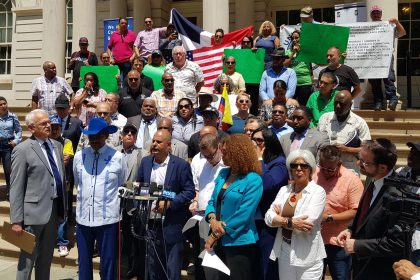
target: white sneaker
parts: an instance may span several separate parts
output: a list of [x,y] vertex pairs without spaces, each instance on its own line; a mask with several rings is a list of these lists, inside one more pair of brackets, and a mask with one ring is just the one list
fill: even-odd
[[69,253],[67,246],[59,246],[58,250],[60,258],[61,257],[66,257]]

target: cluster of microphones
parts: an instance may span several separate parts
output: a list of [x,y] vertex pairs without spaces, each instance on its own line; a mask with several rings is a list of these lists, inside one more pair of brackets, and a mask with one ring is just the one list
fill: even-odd
[[166,188],[162,185],[157,185],[157,182],[146,183],[142,183],[136,182],[128,181],[118,189],[120,199],[121,198],[137,200],[153,200],[166,199],[173,200],[177,193],[170,191],[170,188]]

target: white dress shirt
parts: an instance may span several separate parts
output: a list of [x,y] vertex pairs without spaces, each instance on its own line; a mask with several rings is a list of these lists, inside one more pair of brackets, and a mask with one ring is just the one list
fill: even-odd
[[372,198],[370,204],[371,207],[376,198],[382,188],[384,183],[384,179],[390,176],[394,171],[395,170],[390,170],[388,174],[385,176],[379,179],[374,181],[374,185]]
[[[49,168],[52,174],[54,174],[53,173],[46,149],[45,150],[44,142],[47,142],[48,146],[49,146],[51,151],[53,155],[53,157],[58,169],[59,169],[59,162],[57,159],[54,148],[50,140],[48,139],[45,141],[35,137],[35,138],[40,146],[41,149],[44,155]],[[53,192],[54,196],[52,197],[57,198],[57,191],[56,182],[54,179]]]
[[74,177],[77,188],[76,220],[78,224],[93,227],[116,223],[120,220],[119,212],[120,208],[120,199],[118,195],[118,188],[126,181],[128,168],[123,155],[119,152],[105,144],[97,153],[90,147],[84,149],[76,153],[73,164]]
[[[142,119],[140,123],[140,125],[138,129],[137,139],[135,144],[137,148],[147,149],[149,147],[143,147],[143,139],[144,131],[146,123],[145,120]],[[150,119],[149,129],[149,133],[150,139],[153,139],[153,137],[155,133],[157,130],[157,119],[155,118],[151,120]]]
[[[156,182],[157,185],[162,185],[165,189],[165,181],[170,155],[168,155],[165,160],[161,163],[160,164],[154,161],[153,160],[153,164],[150,178],[150,182]],[[153,219],[157,219],[162,217],[159,213],[155,213],[151,212],[150,214],[150,218]],[[152,206],[153,210],[156,206],[156,201],[153,201]]]
[[[302,191],[302,198],[298,201],[295,209],[294,218],[300,217],[304,215],[308,216],[308,221],[314,223],[312,230],[308,232],[303,232],[293,228],[291,242],[290,265],[295,266],[304,267],[311,266],[326,257],[325,247],[321,235],[320,229],[322,218],[322,214],[325,206],[326,198],[326,194],[324,189],[312,180]],[[283,209],[293,189],[292,185],[282,186],[274,201],[265,215],[265,221],[267,225],[271,227],[274,217],[277,215],[273,208],[274,205],[279,205]],[[277,232],[276,237],[270,257],[273,261],[280,256],[282,237],[282,228],[279,228]]]

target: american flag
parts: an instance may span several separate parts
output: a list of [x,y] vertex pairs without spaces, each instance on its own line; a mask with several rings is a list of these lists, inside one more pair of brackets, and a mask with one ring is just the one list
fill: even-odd
[[205,86],[212,87],[215,79],[222,73],[223,69],[222,57],[223,55],[224,49],[233,48],[232,42],[237,42],[239,45],[244,36],[251,36],[253,31],[253,26],[248,27],[228,33],[224,34],[223,43],[217,46],[214,45],[214,34],[203,30],[189,21],[179,13],[176,9],[171,9],[171,23],[173,23],[177,31],[185,49],[187,50],[187,58],[193,61],[199,65],[203,71],[205,82]]

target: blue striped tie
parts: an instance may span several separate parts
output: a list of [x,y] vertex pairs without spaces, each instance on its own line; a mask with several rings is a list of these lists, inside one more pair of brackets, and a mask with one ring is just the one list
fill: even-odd
[[43,144],[46,150],[48,157],[49,162],[53,173],[56,184],[56,192],[58,197],[63,197],[63,191],[62,186],[63,186],[60,173],[57,166],[50,148],[47,142],[44,142]]

